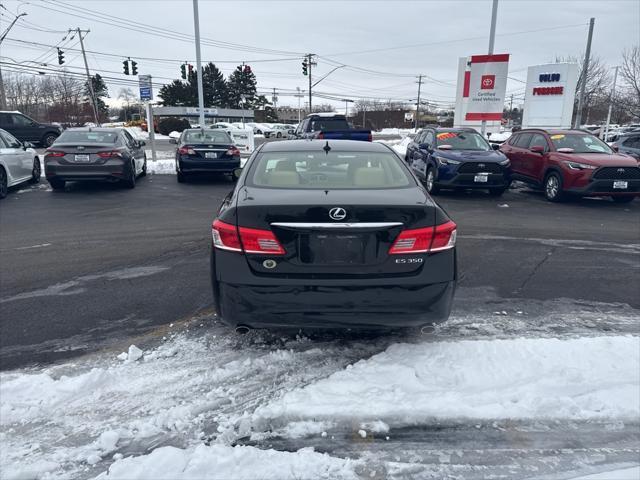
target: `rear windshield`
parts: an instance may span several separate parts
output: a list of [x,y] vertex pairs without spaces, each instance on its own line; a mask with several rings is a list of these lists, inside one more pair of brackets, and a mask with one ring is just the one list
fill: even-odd
[[489,143],[480,134],[473,132],[442,132],[436,134],[437,140],[437,146],[440,147],[444,145],[448,146],[453,150],[462,150],[487,151],[491,149]]
[[222,143],[229,144],[233,143],[230,137],[226,132],[217,130],[211,131],[204,130],[204,131],[196,130],[198,131],[188,131],[184,133],[184,143]]
[[325,118],[320,117],[312,120],[311,123],[311,131],[326,131],[345,130],[349,130],[350,127],[346,119],[333,118],[329,117]]
[[67,130],[60,135],[56,141],[56,143],[80,143],[85,144],[89,143],[106,144],[116,143],[119,137],[118,132],[114,131],[113,132],[93,131],[73,131]]
[[572,149],[573,153],[594,153],[613,154],[612,150],[609,146],[593,135],[585,134],[554,134],[549,137],[556,149],[567,148]]
[[314,151],[310,152],[274,152],[261,154],[253,163],[246,182],[251,185],[271,188],[310,189],[344,189],[401,188],[415,185],[408,173],[393,154],[381,152],[337,152],[331,151],[327,154],[323,151]]

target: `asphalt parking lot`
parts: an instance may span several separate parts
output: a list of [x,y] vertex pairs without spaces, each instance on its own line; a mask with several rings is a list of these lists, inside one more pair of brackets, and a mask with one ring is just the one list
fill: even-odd
[[[46,182],[11,190],[7,198],[0,203],[0,283],[0,368],[6,369],[45,363],[94,351],[162,331],[171,324],[202,314],[212,314],[208,259],[210,238],[210,225],[220,201],[233,186],[227,179],[211,178],[179,185],[174,175],[148,175],[132,191],[108,184],[70,184],[65,192],[51,192]],[[540,194],[524,188],[509,191],[499,200],[482,193],[447,193],[435,198],[459,225],[459,248],[460,280],[455,305],[456,313],[529,309],[552,314],[557,301],[568,301],[583,307],[597,303],[631,312],[640,307],[640,199],[623,206],[607,200],[587,199],[551,205]],[[593,328],[606,330],[606,325],[595,324]]]

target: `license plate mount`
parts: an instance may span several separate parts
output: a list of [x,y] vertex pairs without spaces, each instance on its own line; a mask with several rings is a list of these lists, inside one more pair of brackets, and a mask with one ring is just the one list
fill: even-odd
[[86,163],[90,162],[90,155],[86,154],[76,154],[74,158],[74,161],[78,163]]
[[626,181],[614,181],[613,184],[613,188],[616,189],[627,189],[628,187],[628,182]]
[[479,183],[487,183],[488,181],[488,173],[479,173],[474,176],[474,182]]
[[216,152],[205,152],[205,158],[214,159],[218,157],[218,153]]
[[309,263],[329,265],[348,264],[356,265],[365,263],[365,239],[362,235],[350,234],[322,234],[310,234],[305,243],[306,248],[301,251],[301,261],[304,263]]

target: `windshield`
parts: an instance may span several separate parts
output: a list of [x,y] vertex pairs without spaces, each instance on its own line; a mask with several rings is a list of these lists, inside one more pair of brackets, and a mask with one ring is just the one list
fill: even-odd
[[492,150],[489,144],[480,134],[473,132],[442,132],[437,134],[437,147],[448,146],[453,150],[462,150],[485,151]]
[[116,143],[118,139],[118,131],[70,131],[68,130],[63,132],[57,140],[56,143],[94,143],[98,144],[109,143]]
[[349,130],[350,127],[346,119],[334,118],[328,117],[324,118],[320,117],[312,120],[311,127],[311,131],[326,131],[345,130]]
[[223,131],[213,130],[215,131],[206,131],[196,130],[194,131],[188,131],[184,133],[184,143],[223,143],[228,144],[233,143],[231,139],[227,133]]
[[398,159],[391,153],[351,152],[336,152],[312,151],[298,152],[275,152],[262,154],[254,163],[247,182],[256,186],[275,188],[316,189],[359,189],[382,188],[402,188],[413,184],[409,175],[401,165]]
[[556,150],[569,148],[573,150],[573,153],[593,153],[614,154],[613,150],[606,144],[596,137],[592,135],[584,134],[555,134],[550,136],[552,142]]

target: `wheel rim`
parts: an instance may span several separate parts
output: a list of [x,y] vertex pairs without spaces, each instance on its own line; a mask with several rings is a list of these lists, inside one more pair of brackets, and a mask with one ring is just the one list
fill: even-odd
[[547,196],[550,198],[554,198],[557,196],[559,188],[559,183],[555,175],[551,175],[547,180],[546,189]]
[[0,196],[6,196],[7,192],[8,192],[7,179],[6,173],[3,168],[2,170],[0,167]]
[[33,169],[32,174],[34,180],[36,180],[40,178],[41,174],[41,169],[39,160],[36,158],[34,161]]
[[51,146],[54,142],[56,138],[55,136],[51,135],[50,135],[46,137],[45,142],[47,146]]
[[430,193],[432,190],[434,182],[434,178],[433,171],[431,170],[429,170],[427,174],[426,183],[427,189]]

